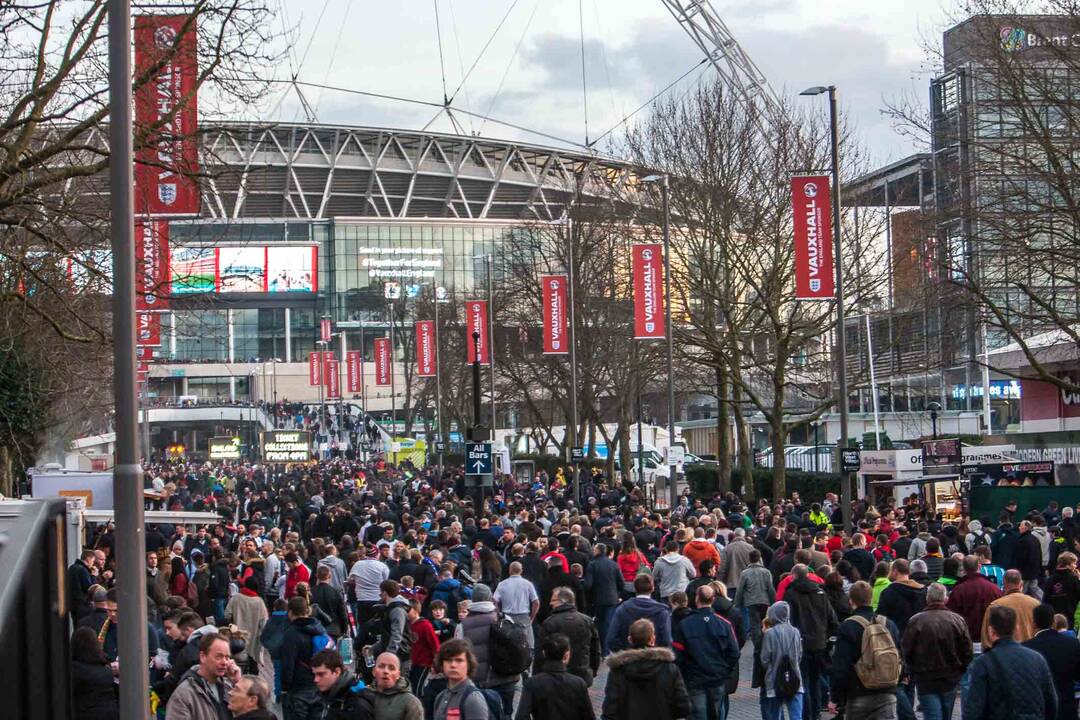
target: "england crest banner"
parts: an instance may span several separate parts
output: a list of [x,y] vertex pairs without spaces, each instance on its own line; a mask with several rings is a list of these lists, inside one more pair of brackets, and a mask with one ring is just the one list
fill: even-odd
[[169,253],[168,242],[168,221],[137,218],[134,225],[135,235],[135,258],[136,310],[140,311],[163,310],[168,308],[168,287],[169,283],[168,262]]
[[374,346],[376,377],[376,386],[391,386],[391,351],[389,338],[384,337],[375,339]]
[[663,244],[652,243],[650,244],[634,244],[632,250],[632,268],[634,311],[634,339],[661,339],[665,337],[664,297],[663,292]]
[[143,347],[157,347],[161,345],[161,315],[157,312],[142,311],[136,313],[136,345]]
[[835,290],[832,245],[831,195],[829,177],[825,175],[799,175],[791,178],[794,235],[795,293],[796,299],[831,299],[835,297]]
[[[486,301],[466,301],[466,332],[467,362],[471,364],[477,361],[477,351],[479,351],[479,365],[489,365],[488,309]],[[474,338],[475,333],[479,333],[479,349]]]
[[560,355],[569,353],[568,326],[568,279],[566,275],[547,275],[541,276],[544,355]]
[[435,340],[435,325],[433,320],[417,321],[415,326],[416,334],[416,348],[417,376],[425,378],[430,377],[435,377],[437,364],[437,350]]
[[347,351],[346,356],[346,362],[347,392],[352,393],[362,392],[361,355],[360,351]]
[[331,357],[326,363],[327,381],[326,385],[327,389],[327,399],[341,399],[341,391],[339,365],[339,361]]
[[319,386],[322,382],[322,360],[320,352],[311,352],[309,355],[309,386]]

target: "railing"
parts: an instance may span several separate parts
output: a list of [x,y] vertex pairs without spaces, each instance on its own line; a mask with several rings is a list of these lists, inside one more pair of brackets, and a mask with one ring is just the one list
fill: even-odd
[[[819,452],[816,457],[816,465],[814,453],[786,454],[785,465],[787,469],[797,469],[807,472],[832,473],[832,452]],[[759,465],[763,467],[774,467],[774,455],[770,453],[760,457]]]

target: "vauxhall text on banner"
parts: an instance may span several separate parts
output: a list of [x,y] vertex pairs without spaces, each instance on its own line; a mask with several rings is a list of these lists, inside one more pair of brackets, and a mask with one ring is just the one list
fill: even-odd
[[309,355],[309,386],[319,386],[322,382],[322,365],[320,352],[311,352]]
[[374,346],[376,386],[391,386],[391,351],[389,337],[375,338]]
[[321,340],[324,342],[330,342],[332,333],[332,324],[330,318],[322,318],[320,321],[320,326]]
[[341,393],[339,363],[337,359],[330,358],[326,363],[326,374],[327,399],[333,400],[341,398]]
[[415,325],[416,335],[416,347],[417,377],[434,377],[436,373],[437,351],[435,343],[435,325],[433,320],[417,321]]
[[160,69],[137,88],[134,96],[137,149],[135,171],[135,215],[197,215],[199,211],[199,192],[196,176],[199,171],[197,140],[197,79],[198,67],[196,21],[191,15],[148,15],[136,16],[134,25],[135,75],[137,80],[161,65]]
[[663,282],[663,244],[653,243],[651,244],[634,244],[632,250],[632,264],[634,315],[634,339],[661,339],[665,337]]
[[543,327],[543,353],[547,355],[567,354],[569,350],[568,331],[568,288],[566,275],[543,275],[541,280]]
[[797,299],[833,299],[835,291],[832,245],[831,196],[829,177],[825,175],[793,175],[791,182],[793,211],[795,275],[795,293]]
[[479,333],[479,363],[486,366],[489,362],[488,312],[487,301],[469,300],[466,304],[466,332],[467,362],[471,364],[477,361],[477,347],[473,337],[475,333]]
[[361,385],[362,381],[361,372],[361,355],[360,351],[347,351],[346,356],[346,360],[347,392],[352,393],[361,392]]
[[140,311],[136,313],[136,345],[146,347],[156,347],[161,346],[161,314],[157,312]]
[[167,221],[139,218],[135,220],[136,304],[136,311],[156,311],[168,309],[168,234],[169,226]]

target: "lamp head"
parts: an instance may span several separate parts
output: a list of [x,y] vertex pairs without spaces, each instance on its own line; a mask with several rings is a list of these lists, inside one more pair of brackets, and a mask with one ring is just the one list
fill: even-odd
[[814,96],[822,94],[828,92],[829,88],[825,86],[812,86],[802,91],[799,95],[806,96]]

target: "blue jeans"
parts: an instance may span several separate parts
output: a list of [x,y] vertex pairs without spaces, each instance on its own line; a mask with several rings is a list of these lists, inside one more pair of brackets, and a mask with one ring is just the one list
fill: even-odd
[[803,693],[801,692],[794,697],[789,699],[763,697],[761,700],[762,720],[780,720],[786,708],[788,720],[802,720]]
[[724,687],[709,688],[688,690],[691,707],[690,720],[726,720],[728,712],[728,696]]
[[800,673],[804,690],[804,701],[802,714],[803,720],[817,720],[823,707],[825,699],[823,695],[823,688],[821,680],[821,670],[828,658],[824,651],[804,651],[800,664]]
[[607,634],[612,616],[616,606],[604,605],[598,605],[594,607],[596,625],[600,640],[601,646],[601,655],[606,656],[611,652],[607,642]]
[[213,612],[218,628],[223,625],[225,618],[225,612],[227,600],[219,598],[212,598]]
[[941,693],[917,693],[924,720],[951,720],[957,693],[957,687]]

